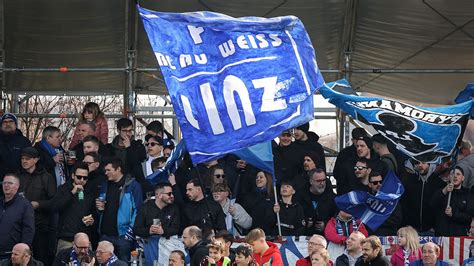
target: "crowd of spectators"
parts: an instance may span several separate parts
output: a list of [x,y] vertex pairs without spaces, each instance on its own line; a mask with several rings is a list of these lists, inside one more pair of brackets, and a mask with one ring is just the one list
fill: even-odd
[[[363,128],[355,128],[352,133],[352,145],[342,150],[338,155],[333,172],[336,183],[335,189],[326,171],[325,153],[317,135],[309,130],[309,123],[283,132],[273,144],[275,176],[260,170],[232,154],[194,167],[187,154],[175,174],[170,174],[168,181],[153,185],[145,178],[164,164],[176,142],[159,121],[154,121],[147,125],[147,134],[143,141],[135,138],[133,123],[128,117],[116,120],[117,135],[108,143],[108,126],[103,114],[95,103],[88,103],[84,108],[68,152],[62,148],[62,136],[59,128],[49,125],[43,130],[42,139],[33,145],[18,128],[17,118],[8,112],[1,117],[0,146],[0,175],[3,181],[0,226],[0,258],[16,263],[20,257],[36,265],[63,265],[73,261],[82,261],[90,264],[115,265],[129,261],[137,237],[144,239],[154,236],[170,237],[182,235],[182,241],[191,259],[191,265],[262,265],[270,258],[273,265],[280,265],[281,258],[275,244],[265,240],[266,235],[278,235],[277,212],[280,218],[282,235],[309,236],[308,247],[310,256],[299,261],[297,265],[333,265],[325,249],[328,241],[346,247],[343,255],[336,260],[336,265],[388,265],[387,259],[382,256],[380,240],[375,236],[399,235],[401,248],[392,259],[392,265],[407,265],[421,259],[425,262],[425,253],[431,252],[435,264],[440,248],[433,244],[425,244],[421,250],[415,240],[419,236],[465,236],[474,234],[473,157],[465,148],[459,155],[459,161],[452,171],[448,163],[437,165],[407,159],[400,154],[380,135],[369,137]],[[405,188],[405,192],[391,216],[375,231],[370,230],[359,220],[337,208],[334,200],[336,196],[355,190],[376,194],[389,170],[397,173]],[[178,250],[168,253],[170,266],[184,264],[184,252]],[[233,237],[245,236],[248,244],[230,252]],[[278,201],[274,201],[274,189],[278,195]],[[275,178],[277,186],[272,186]]]

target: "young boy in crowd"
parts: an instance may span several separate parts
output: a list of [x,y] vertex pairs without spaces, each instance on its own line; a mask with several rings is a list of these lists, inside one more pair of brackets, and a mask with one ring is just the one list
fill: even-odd
[[283,266],[283,262],[282,259],[281,254],[277,245],[271,242],[266,240],[265,232],[259,228],[255,228],[249,232],[246,237],[246,242],[252,246],[253,250],[253,257],[257,265],[268,266],[266,265],[277,266]]
[[224,244],[218,241],[213,241],[207,245],[209,255],[203,259],[202,263],[201,261],[201,266],[226,266],[231,264],[230,259],[223,254],[224,252]]

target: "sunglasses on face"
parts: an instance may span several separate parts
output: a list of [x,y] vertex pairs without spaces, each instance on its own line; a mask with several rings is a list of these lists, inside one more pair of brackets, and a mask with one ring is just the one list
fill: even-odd
[[145,143],[145,146],[149,147],[147,146],[149,146],[153,147],[159,145],[161,145],[157,142],[148,142],[150,143]]
[[367,167],[363,166],[356,166],[355,165],[354,170],[360,170],[367,169]]
[[215,174],[214,177],[219,178],[225,178],[225,174]]
[[160,193],[162,194],[170,196],[169,197],[173,195],[173,192],[169,192],[167,193]]
[[79,179],[87,180],[88,178],[88,176],[75,175],[76,178]]
[[374,185],[377,185],[382,183],[382,181],[371,181],[370,183]]

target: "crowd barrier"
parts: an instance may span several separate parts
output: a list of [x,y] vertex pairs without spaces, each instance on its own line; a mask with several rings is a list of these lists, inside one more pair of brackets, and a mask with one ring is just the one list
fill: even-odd
[[[420,237],[420,245],[429,242],[434,242],[441,246],[441,259],[447,262],[451,265],[462,265],[462,261],[469,258],[469,247],[474,238],[470,237]],[[184,247],[178,238],[165,239],[156,237],[147,241],[145,246],[146,266],[163,265],[167,265],[168,257],[164,254],[169,254],[170,251],[174,249],[184,250]],[[306,237],[285,237],[280,241],[274,241],[279,246],[285,266],[291,266],[295,265],[298,259],[308,256],[307,247],[307,241]],[[398,244],[398,240],[396,236],[389,236],[385,237],[379,237],[383,246],[383,251],[386,256],[390,258],[392,254],[396,251]],[[332,261],[335,262],[337,257],[344,251],[344,246],[329,243],[328,250]],[[232,245],[233,249],[242,244],[237,242]],[[153,264],[153,259],[149,259],[151,255],[158,261]]]

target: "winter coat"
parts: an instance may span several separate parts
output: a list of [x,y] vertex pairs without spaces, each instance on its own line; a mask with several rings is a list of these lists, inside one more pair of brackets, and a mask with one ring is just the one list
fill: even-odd
[[[243,231],[250,228],[252,225],[252,218],[240,204],[235,202],[231,203],[231,199],[227,199],[222,208],[225,215],[227,230],[235,235],[244,235]],[[235,209],[235,214],[233,217],[229,212],[229,208],[232,203]]]
[[95,201],[96,195],[93,194],[93,189],[88,187],[88,183],[86,183],[84,193],[84,199],[79,201],[78,193],[72,194],[73,185],[72,182],[67,182],[58,188],[56,195],[52,198],[52,210],[59,212],[58,234],[58,238],[67,241],[73,241],[76,233],[83,232],[91,236],[91,226],[87,226],[82,222],[83,216],[93,215],[95,219],[97,218],[95,206]]
[[299,156],[297,156],[298,150],[294,142],[287,146],[278,146],[275,144],[272,149],[274,158],[275,171],[277,182],[283,180],[291,179],[292,178],[302,171],[303,161],[299,161]]
[[352,145],[347,147],[340,151],[336,159],[335,166],[334,164],[333,174],[337,182],[337,194],[341,195],[350,191],[351,191],[350,182],[355,176],[353,168],[355,165],[358,158],[355,146]]
[[270,248],[266,250],[263,255],[262,255],[258,253],[253,253],[252,255],[257,265],[266,265],[279,266],[283,266],[283,262],[282,259],[281,254],[277,245],[271,242],[267,241],[267,243],[269,247]]
[[[325,227],[324,234],[327,240],[339,245],[345,245],[346,240],[350,235],[353,231],[353,218],[346,222],[342,221],[339,217],[332,217],[329,221]],[[367,237],[368,233],[363,223],[358,219],[355,224],[358,226],[358,231]],[[341,229],[343,230],[343,235],[337,233],[336,225],[337,223],[341,225]]]
[[[55,168],[57,163],[56,163],[47,150],[44,149],[40,142],[36,142],[34,146],[38,151],[40,155],[40,159],[38,163],[42,165],[49,174],[55,179],[55,184],[56,182],[56,177]],[[62,161],[63,166],[64,166],[66,179],[68,179],[69,173],[68,174],[69,167],[63,162]]]
[[[96,136],[103,144],[107,144],[108,142],[108,130],[109,132],[107,120],[105,117],[101,116],[102,117],[97,117],[94,121],[96,128],[94,136]],[[79,134],[79,129],[78,124],[75,129],[70,145],[69,144],[70,149],[75,147],[81,140],[81,136]]]
[[[344,253],[338,257],[337,257],[335,265],[338,266],[350,266],[350,263],[349,258],[347,252],[348,251],[344,251]],[[355,258],[354,266],[356,262],[357,264],[358,259],[362,256],[361,252],[358,257]]]
[[[17,129],[14,134],[4,134],[0,129],[0,178],[3,179],[3,176],[7,173],[14,173],[18,172],[21,168],[21,160],[20,162],[21,154],[21,150],[26,147],[30,147],[31,143],[29,139],[24,136],[21,131]],[[3,190],[1,193],[3,194]]]
[[145,160],[146,156],[146,151],[144,146],[141,141],[135,140],[132,139],[129,147],[125,148],[118,145],[120,136],[116,136],[111,143],[105,145],[104,150],[102,154],[104,159],[113,158],[117,157],[121,159],[124,164],[124,169],[122,169],[123,174],[133,173],[133,168],[141,162]]
[[200,241],[197,243],[192,247],[188,250],[189,255],[190,259],[190,266],[200,266],[200,264],[203,258],[205,258],[208,254],[208,249],[205,243],[201,241]]
[[34,212],[31,204],[28,200],[17,194],[9,201],[5,203],[4,198],[0,198],[0,213],[3,213],[0,217],[0,253],[8,252],[12,250],[13,246],[18,243],[25,243],[31,246],[35,232],[34,216]]
[[459,189],[454,189],[451,194],[451,200],[450,205],[452,209],[452,217],[450,217],[445,214],[445,210],[447,205],[449,194],[444,195],[441,189],[440,189],[435,192],[432,197],[432,208],[436,211],[435,230],[436,236],[465,236],[470,226],[472,215],[468,209],[469,202],[474,200],[474,196],[466,188],[462,187]]
[[[405,261],[403,248],[399,246],[396,252],[392,254],[390,261],[391,261],[392,266],[404,266]],[[422,251],[421,247],[416,251],[411,253],[408,258],[410,263],[420,259],[422,258]]]
[[255,191],[243,197],[242,205],[250,215],[252,218],[252,228],[260,228],[264,230],[267,235],[277,235],[276,226],[276,221],[277,223],[276,215],[273,211],[274,199],[265,192],[257,192]]
[[407,174],[401,178],[405,191],[400,201],[402,205],[404,224],[410,225],[420,232],[428,231],[429,229],[434,228],[435,214],[436,213],[431,204],[431,199],[435,191],[436,191],[442,188],[447,184],[434,172],[436,165],[431,165],[428,174],[424,176],[412,171],[407,172]]
[[47,230],[50,222],[51,207],[53,202],[52,200],[57,190],[55,178],[48,173],[42,165],[37,164],[35,170],[31,174],[22,169],[18,175],[20,182],[19,192],[23,192],[26,199],[30,201],[36,201],[39,203],[39,207],[34,210],[35,214],[35,224],[36,230]]
[[[207,228],[212,228],[214,227],[218,230],[226,230],[225,216],[221,206],[213,200],[206,198],[199,201],[190,201],[184,205],[184,223],[186,226],[195,225],[202,229]],[[211,213],[211,217],[209,217],[209,212]],[[213,221],[210,221],[212,217]]]
[[304,212],[302,207],[299,203],[295,202],[288,204],[284,203],[280,198],[279,202],[280,208],[279,216],[280,214],[281,230],[283,236],[300,236],[305,234],[305,230],[304,223],[305,225],[304,216]]
[[326,181],[326,188],[324,192],[320,195],[315,195],[311,193],[309,189],[308,189],[301,194],[297,193],[295,196],[297,201],[300,202],[304,210],[306,221],[305,220],[306,231],[306,235],[323,234],[324,229],[320,230],[314,227],[314,224],[319,221],[323,221],[325,224],[336,214],[337,208],[334,199],[336,195],[334,194],[331,183],[328,178]]
[[[122,178],[126,178],[124,186],[120,194],[119,207],[117,217],[117,227],[119,236],[123,237],[129,228],[132,228],[135,222],[135,219],[143,201],[141,188],[138,182],[137,182],[132,178],[123,176]],[[108,187],[108,183],[106,180],[102,185],[99,195],[102,198],[106,199],[106,194]],[[102,211],[100,214],[99,228],[101,228],[101,225],[103,213]]]
[[147,202],[139,209],[138,214],[135,220],[134,229],[134,233],[140,237],[145,238],[150,236],[149,230],[153,223],[153,219],[157,218],[160,219],[162,227],[164,232],[162,236],[167,237],[173,236],[178,234],[180,229],[181,223],[181,217],[179,209],[177,205],[173,204],[165,206],[163,209],[158,208],[154,200],[151,200]]
[[462,168],[464,172],[464,177],[463,187],[470,189],[474,186],[474,154],[470,154],[458,162],[457,165],[458,166]]

